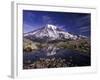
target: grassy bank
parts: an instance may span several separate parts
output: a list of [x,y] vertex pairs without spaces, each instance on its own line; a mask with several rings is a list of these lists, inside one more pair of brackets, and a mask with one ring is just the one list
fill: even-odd
[[90,41],[89,40],[85,40],[82,39],[78,40],[70,40],[64,41],[54,42],[46,43],[48,42],[43,43],[35,42],[30,40],[26,40],[24,41],[23,50],[25,51],[29,51],[27,52],[41,49],[45,48],[46,50],[50,44],[51,45],[55,46],[60,49],[63,48],[64,49],[68,49],[75,50],[88,54],[90,54]]

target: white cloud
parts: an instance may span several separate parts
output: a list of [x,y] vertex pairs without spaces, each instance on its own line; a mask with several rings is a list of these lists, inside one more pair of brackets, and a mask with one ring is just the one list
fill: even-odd
[[43,21],[44,24],[50,24],[54,22],[52,20],[51,17],[47,16],[44,16],[42,17]]
[[83,32],[87,32],[91,30],[90,29],[88,26],[83,26],[85,27],[81,27],[80,26],[79,31],[83,33]]

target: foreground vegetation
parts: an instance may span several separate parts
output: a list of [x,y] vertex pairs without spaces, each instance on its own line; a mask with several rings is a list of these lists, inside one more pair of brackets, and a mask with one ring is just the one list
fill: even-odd
[[65,59],[57,58],[59,59],[51,58],[47,59],[43,58],[38,59],[40,60],[34,62],[28,61],[23,65],[24,70],[25,69],[29,69],[40,68],[53,68],[66,67],[73,67],[74,65],[74,67],[78,65],[73,64],[72,61],[73,60],[67,61]]

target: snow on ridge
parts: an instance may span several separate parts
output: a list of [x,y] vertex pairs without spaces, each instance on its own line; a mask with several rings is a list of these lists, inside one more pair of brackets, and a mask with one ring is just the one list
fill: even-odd
[[52,28],[54,30],[58,28],[54,25],[48,24],[47,25],[46,24],[47,28]]
[[[69,32],[65,32],[65,31],[60,30],[61,29],[54,25],[48,24],[46,26],[40,29],[38,29],[32,32],[30,32],[24,35],[24,36],[33,36],[33,39],[35,37],[35,38],[41,38],[44,39],[44,37],[47,37],[48,38],[48,40],[56,40],[56,39],[63,39],[64,38],[64,39],[72,39],[75,40],[78,39],[78,38],[81,37],[81,36],[78,37],[77,35],[70,34]],[[83,36],[82,36],[83,37]]]

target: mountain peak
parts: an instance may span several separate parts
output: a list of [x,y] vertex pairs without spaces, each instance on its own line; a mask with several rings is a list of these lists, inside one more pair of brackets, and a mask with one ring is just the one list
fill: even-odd
[[51,24],[47,24],[46,27],[52,29],[57,29],[57,27],[56,26]]

